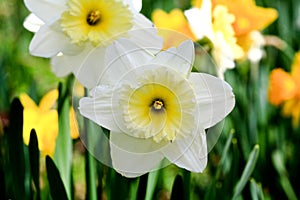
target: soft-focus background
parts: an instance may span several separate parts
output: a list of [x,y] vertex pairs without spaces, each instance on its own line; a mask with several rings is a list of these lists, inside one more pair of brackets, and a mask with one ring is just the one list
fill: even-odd
[[[297,123],[293,127],[291,118],[283,116],[281,107],[275,107],[268,102],[269,75],[272,69],[281,68],[290,73],[295,51],[299,51],[300,45],[300,0],[256,0],[256,5],[275,8],[279,14],[278,20],[264,30],[262,34],[276,36],[285,42],[288,47],[281,48],[270,46],[264,47],[265,53],[261,61],[257,64],[248,61],[238,62],[236,69],[228,70],[225,74],[225,80],[231,84],[236,97],[236,105],[234,110],[225,120],[223,132],[215,146],[209,154],[208,165],[204,173],[197,174],[188,172],[171,165],[164,169],[136,179],[126,179],[95,160],[86,151],[79,139],[74,139],[69,143],[62,142],[58,144],[61,152],[71,156],[71,160],[64,160],[55,156],[45,158],[44,154],[38,154],[33,141],[31,148],[24,144],[21,135],[13,135],[15,131],[21,130],[20,125],[21,108],[16,100],[11,107],[14,98],[26,92],[37,104],[48,91],[58,88],[60,82],[60,97],[56,104],[60,116],[68,116],[68,108],[65,104],[63,94],[72,94],[72,84],[68,83],[68,78],[58,78],[51,72],[49,60],[31,56],[28,51],[28,47],[33,34],[23,28],[23,21],[29,13],[22,1],[10,0],[0,0],[0,123],[0,199],[63,199],[65,192],[68,198],[79,199],[160,199],[180,198],[201,199],[295,199],[300,198],[300,129]],[[154,9],[159,8],[168,12],[176,7],[184,10],[189,8],[191,4],[188,0],[143,0],[143,7],[141,12],[151,19],[151,15]],[[61,159],[68,164],[69,168],[59,167],[63,165],[57,162]],[[51,158],[55,160],[62,178],[58,174]],[[59,117],[59,123],[66,123],[63,118]],[[69,125],[60,129],[69,130]],[[53,125],[49,122],[49,128]],[[64,185],[60,184],[63,179]]]

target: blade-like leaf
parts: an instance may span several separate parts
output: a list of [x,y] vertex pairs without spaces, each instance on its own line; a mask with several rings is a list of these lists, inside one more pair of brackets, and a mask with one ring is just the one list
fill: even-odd
[[236,185],[234,189],[234,194],[232,199],[235,199],[239,197],[241,193],[249,179],[249,178],[252,173],[254,169],[258,158],[259,152],[259,145],[255,145],[253,149],[250,154],[248,161],[244,169],[244,170],[240,179]]
[[182,177],[179,175],[177,175],[174,181],[171,194],[171,198],[169,199],[174,200],[181,200],[185,199],[185,197],[184,186]]
[[59,86],[58,113],[59,117],[59,133],[56,142],[54,158],[55,164],[56,164],[59,171],[67,193],[69,198],[70,200],[71,198],[71,176],[72,154],[72,140],[70,136],[70,130],[69,113],[70,105],[68,97],[68,91],[61,83]]
[[139,178],[139,183],[138,190],[137,199],[145,199],[147,187],[148,175],[148,173],[143,175]]
[[30,166],[31,174],[36,190],[36,198],[37,200],[40,199],[40,195],[39,178],[40,178],[39,171],[39,167],[40,167],[39,163],[39,159],[40,153],[38,147],[38,141],[36,133],[34,129],[32,129],[30,135],[29,148],[29,152]]
[[67,200],[68,198],[63,182],[58,169],[52,159],[48,156],[46,156],[46,168],[48,180],[50,188],[51,195],[53,200],[63,200],[61,199]]
[[30,193],[30,186],[29,181],[30,183],[29,177],[26,176],[26,166],[24,154],[23,131],[23,107],[19,99],[14,99],[11,105],[10,112],[10,117],[9,121],[10,123],[8,131],[5,136],[7,140],[8,160],[6,168],[6,175],[8,179],[7,185],[8,189],[12,191],[11,197],[14,199],[29,199]]

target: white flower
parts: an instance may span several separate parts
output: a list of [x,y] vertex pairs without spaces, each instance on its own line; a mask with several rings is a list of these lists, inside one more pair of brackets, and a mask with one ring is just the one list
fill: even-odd
[[234,15],[230,14],[225,6],[221,5],[218,5],[212,10],[211,0],[203,0],[201,8],[194,7],[184,12],[188,20],[190,26],[195,35],[199,39],[206,37],[211,41],[213,45],[212,54],[218,68],[218,77],[222,78],[225,71],[228,69],[234,68],[235,66],[234,60],[242,57],[244,53],[241,47],[237,44],[237,40],[235,34],[232,24],[235,20]]
[[103,127],[110,130],[110,148],[112,167],[125,176],[130,177],[138,176],[160,167],[161,162],[165,157],[171,162],[181,167],[194,172],[202,172],[207,164],[206,129],[214,125],[230,113],[234,106],[235,100],[231,87],[223,80],[207,74],[190,72],[194,61],[194,46],[191,40],[183,42],[177,49],[173,48],[160,52],[155,56],[145,49],[143,49],[126,39],[119,39],[114,46],[109,46],[106,61],[106,67],[99,79],[99,85],[90,92],[90,97],[80,98],[79,109],[81,114]]
[[141,7],[136,7],[136,3],[128,0],[111,0],[109,1],[103,0],[25,0],[26,7],[35,15],[31,14],[24,23],[25,27],[32,31],[37,31],[32,40],[29,48],[32,55],[49,58],[52,58],[51,61],[52,68],[57,76],[64,76],[73,72],[80,82],[85,86],[89,88],[95,86],[95,82],[77,76],[79,70],[86,70],[92,76],[96,73],[95,68],[89,70],[89,66],[81,66],[91,51],[97,49],[99,59],[97,65],[97,69],[103,67],[103,63],[99,62],[100,58],[104,58],[107,46],[111,45],[113,41],[123,37],[128,38],[140,46],[145,47],[153,47],[153,53],[158,52],[162,46],[162,39],[156,35],[156,30],[151,22],[145,17],[137,11]]

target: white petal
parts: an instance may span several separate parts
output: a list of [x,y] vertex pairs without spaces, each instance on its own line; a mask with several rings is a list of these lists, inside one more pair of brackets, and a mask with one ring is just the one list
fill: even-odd
[[195,91],[198,105],[200,121],[201,125],[206,129],[214,125],[223,119],[231,112],[234,107],[235,103],[235,98],[230,85],[224,81],[218,78],[208,74],[200,73],[191,73],[189,79],[192,83]]
[[76,65],[75,59],[76,61],[77,56],[67,56],[62,54],[58,54],[58,55],[51,58],[51,64],[52,70],[55,74],[55,75],[59,77],[63,77],[66,76],[72,72],[72,67],[73,65],[69,62],[74,61]]
[[142,7],[142,0],[124,0],[124,2],[126,5],[130,5],[129,6],[133,11],[140,12]]
[[162,150],[167,159],[171,162],[182,168],[184,168],[190,171],[195,172],[202,172],[205,168],[207,164],[207,156],[206,135],[204,129],[199,129],[201,130],[196,130],[196,131],[192,137],[187,137],[181,140],[176,140],[170,145],[166,148]]
[[73,56],[68,56],[67,59],[69,60],[69,64],[72,64],[72,69],[75,76],[81,84],[85,86],[86,88],[90,89],[96,86],[99,82],[101,78],[104,68],[104,59],[106,50],[107,49],[102,47],[96,48],[94,48],[86,47],[81,53]]
[[163,38],[157,35],[157,30],[154,26],[152,22],[143,15],[139,13],[136,13],[134,17],[134,26],[131,31],[128,32],[129,37],[131,41],[132,41],[139,46],[154,54],[158,53],[162,49],[163,45]]
[[109,46],[106,51],[105,62],[105,69],[103,69],[101,76],[98,83],[115,84],[121,80],[124,76],[126,74],[132,70],[141,66],[148,62],[155,56],[147,51],[148,50],[138,46],[134,43],[127,39],[119,39]]
[[171,48],[165,51],[160,52],[154,59],[150,61],[150,63],[157,64],[161,66],[166,66],[174,69],[178,72],[186,74],[186,75],[190,73],[192,66],[194,62],[194,45],[192,41],[191,40],[187,40],[183,42],[182,42],[177,49],[175,48]]
[[210,0],[203,0],[203,2],[201,8],[193,8],[185,11],[184,13],[187,19],[191,29],[198,39],[202,39],[205,36],[212,40],[213,38],[212,18],[211,11],[211,4]]
[[59,19],[62,12],[67,9],[66,4],[66,0],[24,0],[24,2],[27,8],[38,17],[43,21],[46,23],[47,22],[57,20]]
[[29,50],[32,55],[42,57],[46,57],[46,58],[55,56],[56,55],[60,52],[67,46],[69,42],[65,35],[62,32],[58,32],[45,25],[44,24],[34,36],[30,44]]
[[81,114],[82,115],[87,118],[93,121],[99,125],[107,129],[114,131],[120,131],[116,121],[114,119],[113,104],[112,99],[113,93],[114,91],[112,87],[102,85],[94,89],[91,93],[92,97],[85,97],[80,99],[79,104],[79,110]]
[[32,32],[37,32],[44,23],[42,20],[32,13],[28,15],[25,20],[23,24],[24,27],[28,30]]
[[110,149],[112,161],[113,168],[117,171],[123,175],[127,177],[136,177],[156,169],[159,167],[159,163],[164,157],[160,151],[153,151],[153,146],[158,145],[151,139],[147,140],[145,139],[141,139],[132,137],[123,133],[111,132],[110,137]]

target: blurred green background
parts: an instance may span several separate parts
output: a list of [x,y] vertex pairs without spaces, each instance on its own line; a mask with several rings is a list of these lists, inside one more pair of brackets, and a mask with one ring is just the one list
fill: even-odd
[[[145,199],[166,199],[178,197],[183,194],[182,198],[199,199],[295,199],[300,196],[300,127],[292,127],[291,119],[282,117],[280,108],[268,104],[267,95],[270,71],[278,66],[290,72],[293,55],[300,47],[300,0],[256,0],[257,5],[276,8],[280,17],[270,26],[262,32],[266,35],[273,35],[277,36],[286,42],[290,48],[279,50],[273,47],[265,47],[266,54],[257,67],[246,61],[239,63],[235,69],[226,71],[225,80],[231,84],[236,97],[236,105],[234,110],[225,120],[225,124],[222,135],[213,149],[209,154],[208,165],[204,173],[198,174],[187,172],[172,165],[159,171],[134,179],[126,179],[94,160],[84,149],[79,139],[71,142],[73,159],[71,182],[64,186],[66,191],[72,191],[68,198],[79,199]],[[23,28],[23,21],[29,13],[22,1],[10,0],[0,0],[0,114],[1,118],[0,143],[0,199],[17,198],[28,199],[39,199],[39,194],[42,199],[58,199],[63,196],[50,196],[49,188],[53,191],[50,180],[48,181],[45,169],[55,177],[55,168],[51,164],[51,158],[45,163],[45,158],[40,158],[40,181],[39,186],[35,185],[34,176],[29,159],[28,147],[24,145],[23,159],[17,161],[24,163],[24,170],[19,172],[18,180],[8,181],[16,171],[12,168],[10,146],[17,151],[18,138],[9,138],[12,130],[12,117],[18,117],[18,111],[12,112],[13,108],[18,109],[10,106],[14,98],[26,91],[37,103],[44,94],[53,88],[57,88],[59,82],[66,86],[65,79],[55,77],[51,71],[48,59],[34,57],[29,54],[28,47],[33,34]],[[142,12],[150,19],[153,9],[159,8],[169,11],[173,8],[187,9],[190,5],[190,1],[154,0],[144,0]],[[25,189],[16,190],[12,188],[20,185]],[[178,180],[174,185],[174,179],[178,175]],[[63,105],[63,98],[58,105]],[[57,188],[59,180],[55,180]],[[58,112],[63,115],[63,109]],[[18,118],[13,122],[18,123]]]

